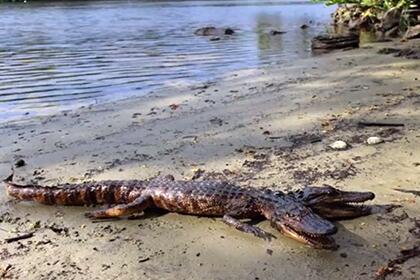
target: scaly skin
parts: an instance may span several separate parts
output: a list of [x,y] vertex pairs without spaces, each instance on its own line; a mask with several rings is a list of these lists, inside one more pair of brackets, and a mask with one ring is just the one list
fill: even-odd
[[[91,212],[86,215],[91,218],[102,219],[130,215],[141,212],[147,208],[155,207],[178,213],[207,216],[218,216],[223,217],[223,221],[239,230],[250,233],[265,239],[270,239],[272,235],[255,226],[243,223],[238,219],[263,217],[271,221],[271,225],[287,236],[316,248],[327,249],[334,249],[338,247],[330,235],[336,232],[335,225],[314,213],[311,208],[322,215],[332,219],[362,216],[370,213],[369,209],[348,205],[347,202],[362,202],[373,198],[373,193],[357,193],[343,192],[328,186],[319,188],[311,187],[306,187],[303,191],[290,193],[275,192],[267,189],[263,190],[248,188],[242,188],[226,182],[214,181],[175,181],[172,176],[161,177],[148,181],[136,180],[106,181],[90,182],[79,184],[67,184],[56,187],[46,187],[35,185],[20,185],[13,182],[13,174],[4,180],[9,195],[19,200],[28,200],[51,205],[81,205],[118,204],[112,208]],[[348,211],[335,211],[344,207]]]

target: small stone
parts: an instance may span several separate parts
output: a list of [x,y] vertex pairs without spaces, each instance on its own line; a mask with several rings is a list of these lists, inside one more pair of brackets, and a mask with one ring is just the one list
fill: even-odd
[[27,164],[26,163],[23,159],[20,159],[15,162],[15,167],[17,167],[18,168],[23,166]]
[[302,29],[306,29],[310,27],[306,24],[303,24],[299,27]]
[[180,105],[176,104],[170,104],[169,107],[171,110],[175,110],[179,108]]
[[34,222],[36,223],[31,224],[31,226],[33,229],[37,229],[40,228],[41,224],[41,221],[37,220],[39,221]]
[[340,257],[345,258],[347,258],[347,254],[343,252],[344,253],[340,253]]
[[346,142],[339,140],[329,145],[329,147],[335,150],[345,150],[348,146],[348,144]]
[[198,168],[196,168],[192,170],[193,174],[192,178],[191,179],[191,180],[195,180],[201,177],[205,172],[205,170]]
[[236,32],[234,30],[230,28],[226,28],[224,32],[225,35],[232,35]]
[[384,140],[382,138],[378,137],[374,136],[376,137],[369,137],[367,140],[367,144],[370,145],[374,145],[384,142]]

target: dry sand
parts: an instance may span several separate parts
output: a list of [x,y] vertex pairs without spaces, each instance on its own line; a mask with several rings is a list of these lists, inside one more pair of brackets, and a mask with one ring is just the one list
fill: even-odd
[[[376,270],[403,249],[419,245],[419,229],[414,229],[414,219],[420,216],[419,199],[414,194],[398,192],[395,188],[420,191],[420,61],[375,54],[385,44],[375,44],[361,49],[334,53],[294,62],[277,68],[247,70],[229,74],[220,82],[196,85],[173,85],[149,96],[83,108],[55,115],[8,123],[0,126],[0,178],[9,174],[11,165],[21,157],[28,165],[17,169],[17,175],[22,179],[48,185],[86,180],[150,178],[159,174],[172,174],[177,178],[191,178],[199,169],[204,171],[203,177],[222,177],[244,186],[272,186],[279,189],[294,188],[307,184],[329,183],[347,190],[368,190],[376,193],[375,204],[399,204],[403,207],[390,212],[382,211],[371,216],[339,223],[339,231],[335,237],[341,248],[336,251],[315,250],[282,236],[271,229],[267,221],[258,225],[279,237],[267,242],[228,227],[218,219],[160,213],[147,213],[144,219],[125,220],[92,223],[82,214],[90,209],[79,207],[46,206],[33,203],[12,201],[1,187],[0,195],[0,269],[10,268],[4,276],[13,279],[372,279]],[[390,279],[420,279],[419,258],[414,258],[401,265],[401,274],[391,274]],[[363,120],[405,123],[403,128],[357,127],[357,121]],[[33,238],[5,244],[4,239],[27,231],[36,231]],[[334,151],[327,146],[336,140],[344,140],[352,146],[347,151]],[[373,146],[364,144],[368,136],[382,136],[386,142]]]

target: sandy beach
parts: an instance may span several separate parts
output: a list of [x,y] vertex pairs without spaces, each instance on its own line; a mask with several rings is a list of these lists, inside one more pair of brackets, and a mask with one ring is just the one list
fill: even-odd
[[[337,223],[339,230],[335,237],[340,247],[337,251],[315,250],[280,235],[265,221],[258,224],[278,238],[268,242],[230,228],[219,219],[203,218],[174,214],[147,212],[143,218],[93,223],[82,215],[92,208],[52,206],[13,201],[0,187],[0,272],[9,267],[2,277],[11,279],[373,279],[376,271],[389,260],[398,256],[401,250],[420,246],[420,234],[415,222],[420,216],[419,198],[414,194],[420,190],[420,64],[418,60],[377,54],[379,49],[402,44],[390,42],[365,45],[360,49],[336,52],[291,62],[282,66],[263,69],[251,69],[229,73],[221,81],[201,84],[176,84],[142,97],[86,107],[62,113],[0,124],[0,177],[5,179],[16,160],[23,159],[27,165],[16,169],[17,180],[52,186],[61,183],[108,179],[145,179],[172,173],[177,179],[225,179],[243,186],[261,187],[266,186],[281,190],[296,189],[306,184],[320,185],[326,183],[344,190],[372,191],[377,195],[373,203],[379,205],[397,204],[403,206],[388,212],[382,206],[371,216]],[[413,258],[404,263],[388,279],[420,279],[419,258]],[[359,126],[360,121],[399,123],[405,126],[392,127]],[[6,244],[5,239],[21,233],[34,231],[34,237]],[[334,151],[328,146],[338,139],[349,143],[349,149]],[[366,145],[366,139],[377,135],[385,141],[376,145]],[[419,45],[420,41],[410,41],[404,45]],[[410,190],[415,193],[400,192],[394,189]]]

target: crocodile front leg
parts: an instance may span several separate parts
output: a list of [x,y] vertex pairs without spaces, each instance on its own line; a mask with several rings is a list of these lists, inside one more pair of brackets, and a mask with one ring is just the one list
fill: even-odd
[[275,237],[271,234],[255,226],[254,226],[244,223],[228,214],[223,215],[223,221],[227,224],[237,229],[238,230],[248,233],[250,233],[265,240],[271,240],[271,238]]
[[153,201],[151,196],[142,196],[127,204],[120,204],[108,209],[100,210],[87,213],[86,212],[86,216],[93,219],[101,219],[112,218],[131,215],[132,214],[139,213],[149,207],[153,205]]

